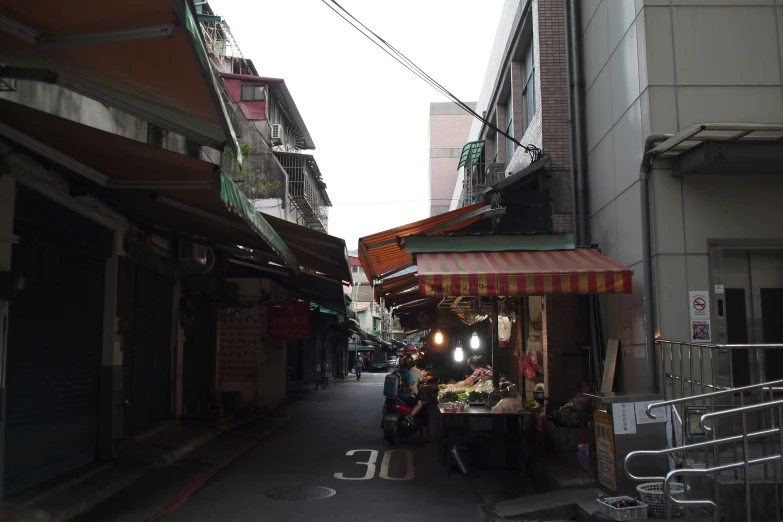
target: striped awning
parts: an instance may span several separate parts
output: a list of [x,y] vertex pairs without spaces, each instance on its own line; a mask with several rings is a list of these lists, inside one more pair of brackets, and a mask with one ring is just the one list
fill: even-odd
[[458,253],[421,253],[416,256],[420,296],[506,296],[564,294],[631,293],[632,271],[592,249],[575,249],[573,250]]

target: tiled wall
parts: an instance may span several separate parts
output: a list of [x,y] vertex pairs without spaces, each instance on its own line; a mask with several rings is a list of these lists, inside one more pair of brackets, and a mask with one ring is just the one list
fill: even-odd
[[[718,122],[776,123],[783,121],[783,87],[781,83],[781,51],[783,44],[778,27],[783,18],[783,4],[769,0],[720,1],[709,0],[581,0],[586,100],[586,133],[592,242],[599,245],[604,253],[634,270],[633,295],[602,299],[606,337],[621,339],[619,386],[628,391],[644,389],[647,360],[644,345],[642,245],[639,174],[644,139],[652,132],[675,133],[695,123]],[[688,290],[709,290],[709,243],[734,240],[783,243],[783,208],[778,202],[783,184],[776,178],[752,176],[752,171],[740,176],[673,178],[667,164],[657,164],[651,179],[653,223],[653,275],[655,282],[656,328],[663,337],[689,341]]]
[[[468,134],[474,118],[454,103],[430,103],[429,130],[430,151],[429,172],[430,216],[448,211],[457,177],[459,160],[462,148],[468,140]],[[471,102],[466,105],[475,110],[475,103]]]

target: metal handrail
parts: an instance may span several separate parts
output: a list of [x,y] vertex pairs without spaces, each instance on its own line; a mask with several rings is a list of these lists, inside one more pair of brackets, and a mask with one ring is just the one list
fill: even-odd
[[706,413],[700,417],[699,424],[702,429],[707,432],[712,431],[712,427],[705,424],[705,421],[721,417],[737,415],[755,411],[761,411],[776,406],[783,407],[783,400],[775,400],[752,405],[745,406],[717,412]]
[[[715,439],[674,448],[668,448],[660,450],[641,450],[633,451],[627,454],[624,460],[624,470],[628,477],[636,481],[657,481],[655,482],[665,481],[665,477],[638,477],[632,474],[629,470],[629,463],[632,458],[640,456],[661,456],[679,453],[683,453],[687,451],[696,450],[719,445],[743,440],[744,435],[737,435],[719,439]],[[765,430],[749,433],[746,438],[751,439],[775,434],[779,432],[778,427]]]
[[730,350],[739,349],[783,349],[783,344],[722,344],[700,343],[693,343],[660,339],[656,339],[656,343],[669,343],[681,345],[686,345],[694,347],[724,349]]
[[[679,500],[672,497],[670,485],[671,479],[676,476],[683,475],[700,475],[716,473],[750,465],[764,464],[778,460],[782,460],[780,454],[748,460],[747,462],[738,462],[704,469],[692,468],[674,470],[668,473],[664,480],[663,487],[665,496],[676,505],[691,506],[712,506],[715,510],[715,516],[717,513],[717,505],[713,502],[709,500]],[[717,521],[717,516],[714,519]],[[749,517],[748,522],[751,522]]]
[[777,385],[783,385],[783,379],[772,381],[740,387],[726,389],[721,391],[687,397],[648,404],[646,412],[649,418],[656,419],[657,417],[652,413],[652,409],[678,404],[706,399],[709,398],[723,396],[727,394],[740,393],[760,389],[765,389]]

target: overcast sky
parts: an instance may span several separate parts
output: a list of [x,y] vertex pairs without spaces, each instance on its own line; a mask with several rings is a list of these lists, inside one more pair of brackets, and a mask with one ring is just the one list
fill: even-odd
[[[329,234],[344,238],[349,249],[355,249],[359,238],[429,216],[428,165],[428,115],[430,102],[449,101],[347,24],[319,0],[209,0],[214,12],[224,17],[245,57],[253,60],[260,75],[284,78],[315,144],[314,155],[325,180],[334,207],[330,209]],[[463,101],[477,101],[502,8],[503,0],[340,0],[341,5]]]

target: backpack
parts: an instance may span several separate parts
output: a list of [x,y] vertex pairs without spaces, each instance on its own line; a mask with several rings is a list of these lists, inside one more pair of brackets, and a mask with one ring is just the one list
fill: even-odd
[[400,394],[400,390],[402,386],[402,376],[398,371],[394,371],[386,376],[384,382],[384,386],[383,393],[385,397],[390,398],[398,398]]

